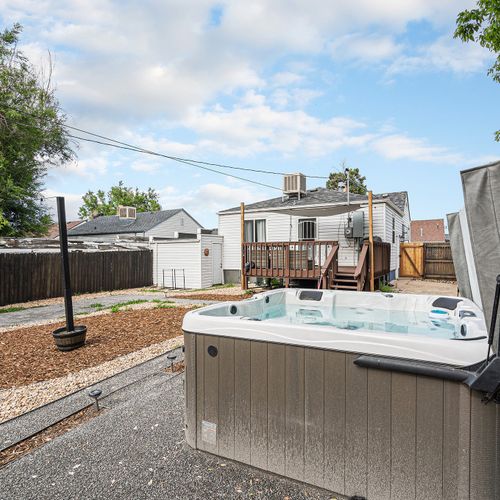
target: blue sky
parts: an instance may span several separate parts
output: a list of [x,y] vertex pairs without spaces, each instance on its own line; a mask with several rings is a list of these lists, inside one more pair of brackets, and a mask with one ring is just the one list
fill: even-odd
[[[499,87],[485,74],[493,56],[476,45],[464,45],[452,38],[456,14],[475,2],[458,0],[387,0],[285,1],[147,1],[141,2],[78,0],[0,1],[0,22],[4,28],[17,21],[24,25],[21,48],[39,68],[47,67],[49,50],[54,64],[53,79],[59,100],[72,125],[168,154],[240,166],[323,175],[339,168],[343,161],[361,170],[374,192],[408,190],[412,218],[437,218],[462,207],[459,170],[499,159],[499,145],[493,141],[493,132],[498,129]],[[217,225],[216,211],[280,194],[272,190],[170,161],[83,143],[77,151],[78,161],[51,171],[46,180],[46,196],[65,194],[70,217],[75,217],[81,195],[88,190],[107,189],[121,180],[130,186],[159,191],[163,208],[184,207],[209,228]],[[241,176],[280,187],[280,177],[240,172]],[[308,180],[308,187],[314,187],[323,181]]]

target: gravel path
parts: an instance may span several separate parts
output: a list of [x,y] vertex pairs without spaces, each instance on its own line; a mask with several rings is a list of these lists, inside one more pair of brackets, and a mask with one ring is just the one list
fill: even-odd
[[331,493],[189,448],[184,442],[184,405],[183,376],[169,378],[162,373],[124,391],[120,399],[112,403],[105,412],[49,442],[39,449],[0,469],[1,500],[36,499],[66,500],[115,499],[213,499],[217,498],[304,499],[332,499]]
[[92,385],[104,379],[184,344],[182,335],[114,359],[94,367],[89,368],[61,377],[18,387],[0,390],[0,423],[20,415],[78,390]]
[[[108,309],[117,304],[139,300],[144,300],[149,301],[140,304],[136,304],[128,306],[132,309],[141,309],[150,307],[154,307],[158,304],[153,300],[169,301],[181,305],[197,305],[201,303],[208,304],[213,303],[216,301],[193,299],[188,298],[190,297],[176,299],[172,298],[165,298],[165,294],[155,294],[148,293],[144,294],[135,294],[104,296],[98,299],[94,298],[90,298],[74,300],[73,305],[74,315],[89,315],[106,314],[110,312]],[[65,315],[64,304],[51,304],[53,305],[28,307],[21,311],[5,313],[0,313],[0,332],[12,329],[12,328],[27,325],[39,325],[48,324],[55,321],[63,319]],[[105,308],[104,310],[98,311],[97,303]]]

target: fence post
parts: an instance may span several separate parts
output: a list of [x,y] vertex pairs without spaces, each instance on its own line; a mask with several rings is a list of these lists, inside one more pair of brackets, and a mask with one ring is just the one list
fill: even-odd
[[67,234],[67,229],[65,209],[64,197],[57,197],[57,205],[59,229],[60,250],[61,254],[63,274],[65,311],[66,321],[66,331],[70,332],[74,331],[74,323],[72,301],[72,294],[70,278],[69,258]]

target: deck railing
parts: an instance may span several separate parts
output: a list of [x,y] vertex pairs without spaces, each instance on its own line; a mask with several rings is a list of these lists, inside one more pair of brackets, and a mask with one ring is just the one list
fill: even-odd
[[[281,278],[286,279],[306,279],[317,280],[317,288],[330,288],[332,284],[338,269],[338,241],[294,241],[292,242],[267,242],[243,243],[242,248],[243,270],[245,277]],[[379,278],[390,273],[391,243],[374,241],[374,277]],[[367,279],[369,279],[369,245],[366,241],[361,250],[357,266],[353,272],[353,276],[358,282],[358,290],[363,290]]]
[[244,274],[249,277],[289,278],[298,279],[319,279],[322,275],[324,267],[333,248],[338,244],[334,241],[295,241],[291,242],[268,242],[242,243],[242,253]]

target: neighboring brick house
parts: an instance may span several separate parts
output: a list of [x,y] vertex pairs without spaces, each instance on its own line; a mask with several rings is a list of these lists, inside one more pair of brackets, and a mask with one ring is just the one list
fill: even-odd
[[411,242],[444,242],[445,240],[444,219],[432,219],[430,220],[411,220]]

